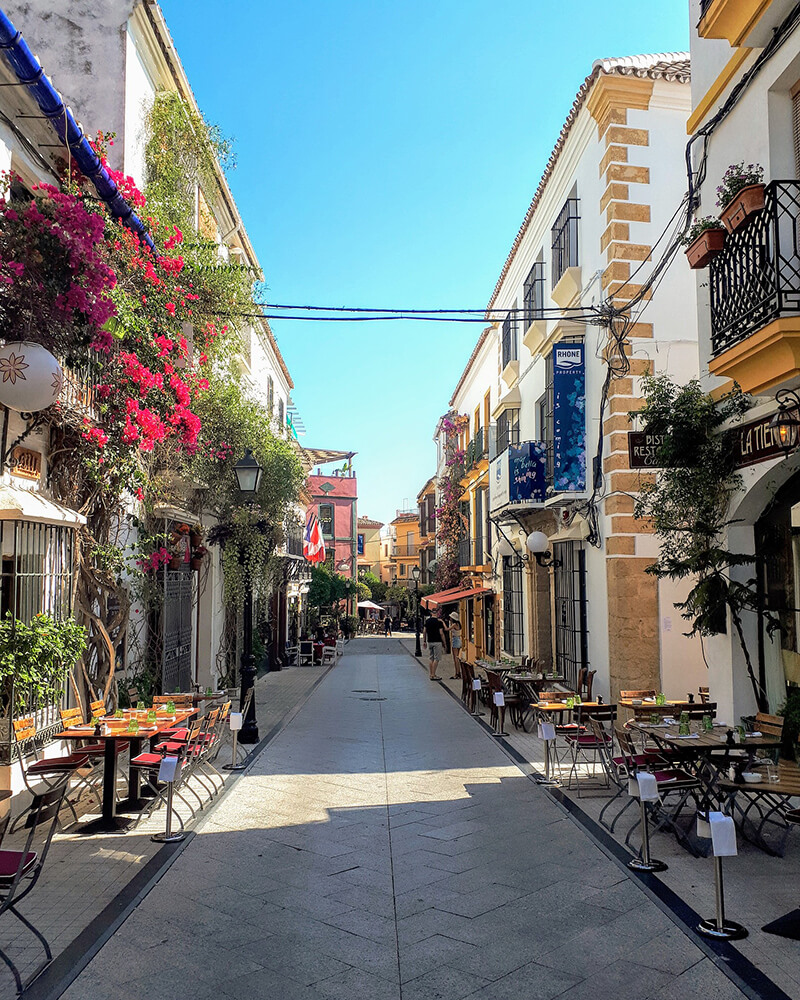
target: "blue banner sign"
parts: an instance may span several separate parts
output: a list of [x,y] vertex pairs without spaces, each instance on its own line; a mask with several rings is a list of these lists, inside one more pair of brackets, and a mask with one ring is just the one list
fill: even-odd
[[524,442],[518,447],[510,447],[508,451],[509,474],[509,503],[544,502],[546,487],[546,445],[541,442]]
[[580,343],[562,343],[553,346],[553,398],[554,402],[553,419],[554,423],[553,456],[553,487],[555,492],[580,492],[586,490],[585,367],[584,345]]

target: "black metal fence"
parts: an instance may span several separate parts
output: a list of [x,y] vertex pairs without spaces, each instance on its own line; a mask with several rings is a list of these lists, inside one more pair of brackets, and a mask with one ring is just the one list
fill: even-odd
[[709,276],[711,310],[712,350],[715,355],[744,339],[780,315],[800,313],[800,248],[798,244],[798,228],[800,224],[800,180],[773,181],[766,188],[764,209],[751,218],[747,224],[727,236],[724,250],[711,261]]
[[524,624],[521,561],[516,557],[503,556],[503,649],[507,654],[515,656],[524,653]]

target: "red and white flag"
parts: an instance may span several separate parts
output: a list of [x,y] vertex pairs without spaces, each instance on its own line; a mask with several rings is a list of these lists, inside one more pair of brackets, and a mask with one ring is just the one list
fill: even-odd
[[326,557],[325,546],[319,522],[315,513],[311,512],[309,516],[305,531],[303,551],[305,557],[309,562],[316,563],[320,563],[324,562]]

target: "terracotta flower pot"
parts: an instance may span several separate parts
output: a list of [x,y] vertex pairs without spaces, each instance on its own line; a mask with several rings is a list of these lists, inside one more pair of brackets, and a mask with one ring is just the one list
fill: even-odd
[[192,548],[196,548],[200,546],[202,542],[202,534],[195,532],[190,532],[190,541]]
[[728,231],[732,233],[754,215],[764,208],[764,202],[765,184],[752,184],[740,190],[722,211],[720,218]]
[[202,566],[203,557],[193,556],[190,561],[191,569],[196,572],[200,570]]
[[175,554],[170,557],[169,563],[169,568],[172,570],[179,570],[181,567],[183,562],[183,558],[180,554]]
[[724,230],[718,229],[707,229],[700,233],[698,237],[690,244],[685,251],[691,269],[701,269],[706,267],[712,258],[723,250],[726,234]]

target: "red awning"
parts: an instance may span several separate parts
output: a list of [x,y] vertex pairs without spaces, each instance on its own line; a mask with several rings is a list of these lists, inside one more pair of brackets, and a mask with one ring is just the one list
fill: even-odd
[[430,595],[421,599],[422,606],[429,609],[440,607],[444,605],[457,602],[474,597],[493,593],[492,588],[480,587],[471,589],[463,589],[455,588]]

